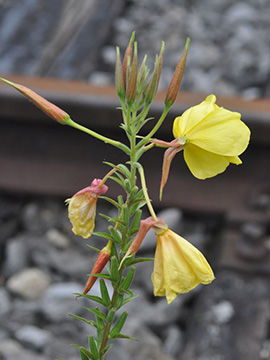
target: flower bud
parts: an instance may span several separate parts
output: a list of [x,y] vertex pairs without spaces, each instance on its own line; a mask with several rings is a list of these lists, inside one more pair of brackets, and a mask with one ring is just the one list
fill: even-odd
[[8,84],[13,87],[24,95],[45,113],[53,119],[62,124],[63,124],[67,123],[70,118],[70,116],[64,111],[58,107],[42,97],[30,89],[26,87],[19,84],[14,83],[5,79],[1,78],[2,81]]
[[96,208],[96,204],[98,196],[107,192],[108,187],[105,185],[100,186],[102,180],[98,179],[94,179],[91,184],[91,186],[85,188],[76,193],[71,199],[67,199],[66,202],[68,205],[68,215],[71,222],[73,226],[72,231],[77,235],[81,236],[86,239],[90,237],[94,229],[95,223]]
[[[110,258],[111,254],[111,248],[112,244],[111,241],[109,241],[106,247],[103,248],[100,252],[97,258],[93,268],[91,272],[91,274],[97,274],[101,273],[101,272],[107,263]],[[86,284],[83,294],[87,294],[94,284],[97,279],[97,277],[90,275]]]
[[165,100],[165,104],[168,108],[169,107],[173,104],[178,94],[182,79],[185,67],[187,55],[190,39],[188,38],[186,42],[185,49],[177,65],[173,76],[170,84],[168,88]]
[[121,99],[124,97],[125,93],[125,89],[123,75],[122,66],[121,62],[120,55],[119,47],[116,48],[117,53],[116,64],[115,72],[115,76],[116,90],[119,97]]
[[130,63],[131,63],[132,56],[133,52],[133,45],[135,34],[135,32],[133,32],[126,50],[125,53],[123,61],[123,65],[122,69],[123,73],[124,86],[126,89],[127,85],[127,80],[128,62],[128,58]]
[[137,44],[135,41],[134,46],[134,55],[132,64],[129,76],[127,80],[128,84],[127,85],[126,99],[128,104],[132,104],[134,101],[136,96],[137,82],[137,70],[138,66],[137,51]]

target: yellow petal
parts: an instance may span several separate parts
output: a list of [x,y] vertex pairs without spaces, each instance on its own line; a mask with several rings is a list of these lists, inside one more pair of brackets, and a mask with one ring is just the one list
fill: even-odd
[[195,126],[191,132],[187,135],[189,142],[211,152],[222,155],[229,156],[236,156],[241,154],[247,147],[250,137],[250,130],[240,119],[240,114],[236,112],[232,112],[222,108],[215,106],[215,110],[208,115],[205,119]]
[[72,231],[77,235],[81,236],[86,239],[90,237],[93,231],[95,226],[96,205],[97,197],[89,192],[73,196],[69,201],[68,214],[70,220],[73,226]]
[[195,126],[213,111],[214,111],[216,98],[214,95],[209,95],[203,102],[196,106],[192,107],[187,110],[179,117],[174,120],[173,129],[173,134],[175,138],[179,137],[180,135],[184,135],[189,133],[193,128]]
[[202,149],[193,144],[189,144],[184,150],[184,158],[187,165],[192,174],[197,178],[202,180],[208,178],[215,176],[225,171],[230,162],[229,157],[218,155]]
[[154,270],[151,278],[154,286],[154,294],[157,296],[166,296],[168,303],[170,303],[176,298],[178,294],[188,292],[200,283],[207,284],[214,280],[214,275],[211,268],[202,253],[186,240],[170,230],[167,230],[166,232],[158,237],[154,266]]

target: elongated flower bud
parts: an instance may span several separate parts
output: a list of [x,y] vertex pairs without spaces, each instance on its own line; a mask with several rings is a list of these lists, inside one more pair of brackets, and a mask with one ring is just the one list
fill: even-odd
[[[95,263],[93,268],[91,272],[91,274],[97,274],[101,273],[101,272],[109,260],[111,255],[111,248],[112,244],[111,241],[109,241],[106,247],[103,248],[100,252]],[[83,294],[87,294],[90,290],[94,284],[97,279],[97,277],[90,275],[86,284]]]
[[170,84],[168,88],[165,100],[165,104],[168,108],[169,107],[174,103],[179,91],[185,67],[187,55],[190,39],[188,38],[186,42],[185,50],[184,51],[177,65],[173,76]]
[[116,90],[119,97],[121,99],[124,97],[125,93],[125,89],[123,75],[122,66],[121,62],[120,55],[119,47],[116,48],[117,54],[116,61],[115,76]]
[[128,60],[129,58],[129,63],[131,63],[133,51],[133,45],[135,34],[135,32],[133,32],[126,50],[125,53],[123,61],[123,68],[122,66],[123,74],[124,86],[126,89],[127,85],[127,76]]
[[2,81],[13,87],[24,95],[39,108],[45,113],[53,119],[62,124],[64,124],[70,120],[70,116],[64,111],[55,105],[36,93],[30,89],[22,85],[14,83],[5,79],[1,78]]
[[137,84],[137,70],[138,66],[137,51],[137,44],[135,41],[134,46],[134,55],[130,73],[129,78],[127,79],[128,83],[127,86],[127,90],[126,95],[127,103],[132,104],[134,101],[136,96]]
[[77,235],[81,236],[86,239],[90,237],[94,229],[95,223],[96,208],[96,204],[98,196],[107,192],[108,187],[105,185],[100,186],[102,180],[98,179],[94,179],[91,184],[91,186],[85,188],[76,193],[71,199],[67,199],[66,202],[68,205],[68,215],[71,222],[73,226],[72,231]]

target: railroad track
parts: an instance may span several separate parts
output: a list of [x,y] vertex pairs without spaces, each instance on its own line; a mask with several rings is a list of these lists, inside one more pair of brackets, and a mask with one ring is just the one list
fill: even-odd
[[[270,140],[270,100],[246,101],[242,99],[218,97],[218,104],[235,111],[239,111],[252,132],[252,140],[248,149],[241,157],[244,164],[238,167],[231,165],[222,176],[204,181],[194,179],[181,160],[174,159],[168,185],[165,189],[162,206],[178,206],[187,212],[222,216],[221,238],[217,245],[219,255],[216,266],[219,280],[205,290],[194,312],[187,344],[183,359],[196,359],[205,341],[215,348],[214,336],[205,330],[212,325],[212,321],[203,316],[207,313],[210,304],[220,301],[221,293],[224,299],[228,299],[238,311],[229,326],[237,341],[231,344],[231,354],[235,351],[236,357],[232,360],[257,360],[262,341],[268,338],[269,321],[266,313],[270,310],[269,297],[270,253],[267,247],[269,236],[270,184],[269,178]],[[89,184],[93,177],[101,177],[107,170],[106,165],[102,164],[103,160],[117,162],[124,160],[118,151],[92,138],[69,127],[61,126],[49,119],[13,89],[0,83],[0,190],[10,192],[56,195],[66,197]],[[96,87],[84,83],[9,76],[10,80],[23,84],[33,89],[67,111],[76,121],[113,138],[123,140],[123,133],[118,126],[120,122],[120,111],[116,110],[118,102],[113,87]],[[158,198],[158,191],[163,150],[154,149],[150,155],[146,154],[143,160],[151,196],[156,207],[161,207]],[[199,94],[181,93],[159,134],[162,138],[171,139],[171,127],[173,119],[187,108],[200,102],[205,96]],[[158,116],[163,106],[164,93],[159,93],[151,111],[152,116]],[[233,337],[223,329],[224,341],[229,343]],[[113,184],[109,187],[111,194],[116,195],[119,190]],[[196,313],[204,318],[198,325]],[[253,293],[253,288],[265,290]],[[243,344],[247,344],[247,350],[243,350]],[[247,310],[252,316],[246,316]],[[245,283],[253,284],[245,287]],[[266,275],[263,279],[260,274]]]

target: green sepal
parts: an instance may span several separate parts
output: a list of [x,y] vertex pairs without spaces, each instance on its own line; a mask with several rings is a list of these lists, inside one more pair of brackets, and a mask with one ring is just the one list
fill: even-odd
[[115,242],[120,245],[122,242],[121,236],[120,235],[118,231],[113,228],[115,227],[110,226],[109,229],[110,232],[114,242]]
[[121,291],[122,290],[126,290],[129,289],[130,286],[133,280],[135,272],[135,268],[133,265],[129,270],[128,274],[127,275],[122,282],[120,286]]
[[107,320],[107,319],[106,315],[102,312],[96,307],[92,309],[93,308],[85,307],[83,308],[85,309],[92,313],[96,315],[96,317],[98,317],[105,321]]
[[69,316],[82,321],[88,324],[89,325],[94,326],[92,327],[98,328],[97,323],[95,321],[86,319],[82,317],[72,314],[68,314]]
[[143,262],[150,261],[154,261],[154,258],[150,257],[149,258],[139,257],[140,258],[135,258],[131,263],[131,265]]
[[111,256],[110,263],[111,261],[111,275],[112,281],[116,282],[117,280],[118,282],[119,277],[118,266],[119,268],[119,263],[118,259],[114,256]]
[[107,201],[113,205],[117,208],[120,209],[120,207],[118,203],[114,200],[106,196],[99,196],[99,198]]
[[128,314],[129,313],[126,312],[122,313],[112,330],[110,332],[108,337],[111,339],[115,338],[116,337],[120,334],[120,332],[122,329],[127,318]]
[[104,306],[107,307],[109,307],[110,303],[110,299],[106,284],[105,285],[105,281],[102,279],[100,281],[100,291]]
[[99,354],[96,342],[93,335],[89,335],[88,340],[89,338],[89,347],[95,359],[98,359],[99,358]]

